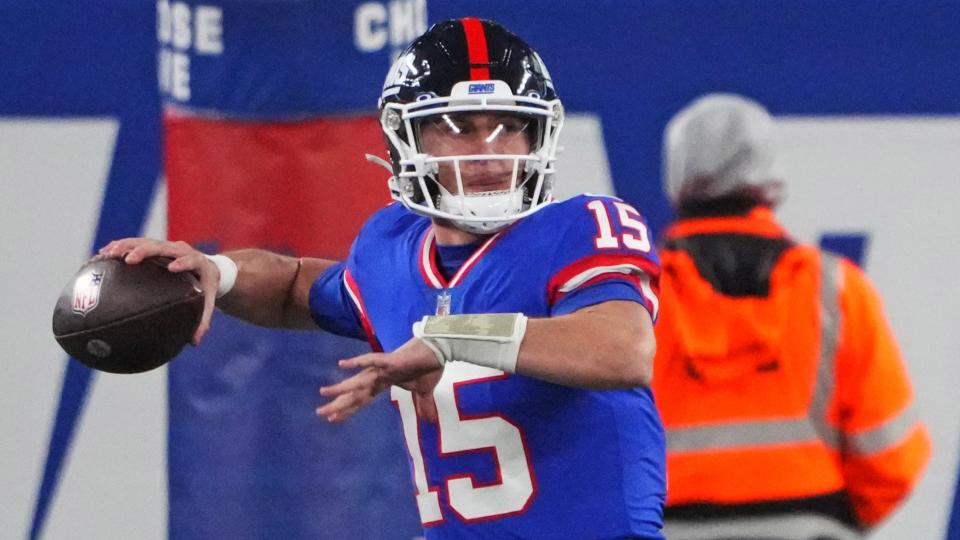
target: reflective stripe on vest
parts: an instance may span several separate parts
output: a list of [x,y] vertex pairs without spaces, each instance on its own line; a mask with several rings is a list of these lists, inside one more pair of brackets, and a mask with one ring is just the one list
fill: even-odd
[[863,537],[861,533],[835,520],[816,514],[794,514],[781,516],[736,518],[706,521],[701,523],[689,521],[668,521],[663,528],[664,535],[671,540],[710,540],[718,538],[734,538],[746,540],[754,539],[807,540],[814,538],[827,538],[837,540],[861,540]]
[[841,450],[863,456],[868,456],[881,452],[906,439],[919,421],[919,416],[911,401],[896,416],[881,424],[871,429],[855,433],[848,432],[844,433],[834,427],[825,425],[825,430],[829,432],[824,437],[824,443],[837,451]]
[[825,252],[821,254],[821,288],[820,292],[821,320],[821,333],[820,358],[817,373],[817,379],[810,411],[810,418],[824,443],[836,451],[845,451],[861,455],[871,455],[882,451],[905,439],[916,424],[919,418],[911,400],[900,413],[877,427],[857,433],[844,432],[826,423],[826,411],[828,402],[834,391],[835,382],[833,361],[839,341],[839,330],[841,326],[841,316],[838,299],[841,257]]
[[905,440],[919,422],[919,416],[911,401],[898,415],[877,427],[856,434],[846,433],[847,448],[860,455],[871,455],[883,451],[900,442]]
[[842,441],[841,433],[826,422],[827,407],[835,386],[835,378],[834,359],[838,345],[841,320],[839,301],[840,257],[821,251],[820,262],[820,353],[814,389],[809,412],[809,417],[824,443],[834,449],[839,449]]
[[667,430],[668,444],[668,452],[678,452],[709,451],[726,449],[734,447],[794,444],[818,440],[818,433],[808,417],[794,419],[749,421],[672,429]]

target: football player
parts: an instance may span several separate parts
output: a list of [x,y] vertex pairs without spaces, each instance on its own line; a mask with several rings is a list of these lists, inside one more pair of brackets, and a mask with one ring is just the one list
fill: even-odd
[[379,104],[380,120],[389,152],[390,190],[396,202],[373,215],[359,232],[346,262],[287,257],[260,250],[243,250],[207,257],[183,243],[128,239],[112,242],[101,251],[135,264],[155,254],[175,257],[170,270],[197,272],[209,301],[196,340],[207,330],[214,300],[224,312],[261,325],[321,329],[369,340],[374,352],[340,362],[353,376],[320,391],[329,399],[316,410],[319,417],[342,422],[386,390],[398,410],[410,458],[416,501],[427,538],[659,538],[665,493],[664,435],[650,392],[659,267],[645,223],[637,210],[617,198],[582,196],[558,203],[552,198],[555,157],[564,112],[544,62],[527,44],[500,24],[468,17],[436,24],[400,55],[386,77]]

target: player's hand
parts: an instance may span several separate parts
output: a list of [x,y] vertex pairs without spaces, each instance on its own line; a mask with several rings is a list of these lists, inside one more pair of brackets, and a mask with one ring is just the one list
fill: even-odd
[[342,422],[371,402],[380,392],[390,386],[380,378],[380,370],[376,368],[367,368],[334,385],[320,388],[320,395],[331,398],[328,403],[316,409],[316,414],[325,418],[331,422]]
[[345,369],[362,368],[360,372],[341,382],[320,389],[320,394],[332,400],[318,408],[315,413],[332,422],[344,421],[372,400],[377,394],[393,385],[399,386],[412,392],[418,413],[424,420],[435,421],[437,414],[432,392],[443,374],[443,367],[439,365],[433,352],[421,340],[414,338],[392,353],[369,353],[338,362]]
[[129,265],[139,264],[145,259],[156,256],[169,257],[174,259],[167,267],[169,271],[177,273],[189,271],[197,275],[204,297],[204,307],[201,320],[191,342],[197,346],[210,327],[210,322],[215,303],[220,277],[219,268],[199,251],[185,242],[179,241],[174,242],[142,238],[125,238],[111,242],[99,250],[99,256],[121,258]]

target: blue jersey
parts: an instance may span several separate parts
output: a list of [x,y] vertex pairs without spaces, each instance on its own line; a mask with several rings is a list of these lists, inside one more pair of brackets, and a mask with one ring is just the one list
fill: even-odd
[[[599,391],[568,387],[463,362],[449,362],[435,391],[438,422],[419,420],[409,391],[393,387],[390,398],[400,414],[414,481],[416,500],[427,539],[458,538],[659,538],[665,491],[664,435],[649,389]],[[632,207],[615,198],[581,196],[548,206],[484,241],[449,280],[439,269],[431,221],[394,204],[375,214],[362,229],[346,262],[324,272],[311,289],[311,309],[318,324],[334,332],[368,338],[375,349],[394,350],[412,338],[412,324],[427,315],[441,314],[521,312],[530,317],[553,317],[608,300],[640,301],[656,318],[658,262],[642,219]]]

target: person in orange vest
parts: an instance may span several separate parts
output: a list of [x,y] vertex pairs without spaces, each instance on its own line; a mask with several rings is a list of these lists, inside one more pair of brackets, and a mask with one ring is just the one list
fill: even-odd
[[763,106],[737,95],[711,94],[695,101],[672,118],[664,133],[664,182],[679,219],[666,230],[662,245],[661,314],[656,330],[657,348],[653,388],[667,433],[668,493],[664,532],[670,539],[855,539],[889,516],[915,485],[930,455],[929,437],[916,415],[909,379],[877,294],[862,270],[847,260],[795,241],[773,216],[782,189],[773,170],[775,150],[773,121]]

